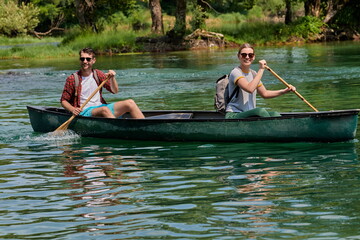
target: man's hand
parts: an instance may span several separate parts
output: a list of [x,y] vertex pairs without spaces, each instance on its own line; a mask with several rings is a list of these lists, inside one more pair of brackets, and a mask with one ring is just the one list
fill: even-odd
[[75,108],[71,111],[73,115],[78,116],[81,112],[82,110],[79,108]]
[[110,79],[114,77],[115,77],[116,73],[115,71],[111,70],[109,70],[107,74],[106,72],[106,76],[110,78]]

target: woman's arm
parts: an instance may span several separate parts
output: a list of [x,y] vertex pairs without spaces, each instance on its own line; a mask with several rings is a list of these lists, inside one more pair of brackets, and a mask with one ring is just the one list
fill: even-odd
[[290,88],[287,88],[279,90],[267,90],[264,85],[260,85],[262,86],[258,87],[258,92],[261,97],[266,98],[273,98],[282,95],[291,91],[296,91],[296,88],[294,86],[290,85]]
[[[253,93],[259,86],[260,82],[264,72],[266,64],[266,61],[264,60],[260,60],[259,63],[259,69],[256,75],[253,80],[249,82],[244,78],[239,78],[236,83],[240,88],[249,93]],[[250,68],[249,71],[251,71]]]

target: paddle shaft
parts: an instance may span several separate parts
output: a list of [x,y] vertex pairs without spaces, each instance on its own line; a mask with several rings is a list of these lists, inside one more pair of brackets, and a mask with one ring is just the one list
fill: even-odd
[[[291,87],[290,85],[277,74],[269,67],[267,66],[264,67],[268,70],[277,78],[285,85],[289,88]],[[303,101],[309,106],[316,112],[318,112],[318,110],[305,99],[301,94],[296,91],[293,92]]]
[[[108,76],[94,91],[89,97],[80,107],[80,108],[82,111],[85,106],[92,98],[103,86],[109,79]],[[56,129],[55,131],[62,130],[66,130],[71,122],[76,116],[77,115],[72,115],[69,119]]]

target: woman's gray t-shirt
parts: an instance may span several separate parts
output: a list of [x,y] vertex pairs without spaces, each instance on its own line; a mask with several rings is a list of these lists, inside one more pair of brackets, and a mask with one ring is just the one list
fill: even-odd
[[[238,94],[233,97],[227,105],[226,110],[226,112],[242,112],[250,110],[254,108],[256,108],[256,97],[257,91],[256,89],[253,93],[249,93],[245,91],[240,88]],[[256,76],[256,72],[254,70],[250,70],[248,73],[244,73],[239,67],[235,67],[231,72],[229,76],[229,81],[228,90],[230,96],[236,87],[236,82],[241,78],[245,78],[248,82],[252,81],[255,76]]]

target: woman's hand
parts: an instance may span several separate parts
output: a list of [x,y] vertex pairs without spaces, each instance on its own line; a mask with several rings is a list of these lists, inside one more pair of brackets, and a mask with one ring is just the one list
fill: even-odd
[[296,87],[292,85],[288,85],[290,86],[283,90],[283,92],[284,94],[290,92],[290,91],[295,92],[296,91]]
[[259,68],[261,69],[265,69],[265,66],[267,66],[267,64],[265,60],[260,60],[259,63]]

